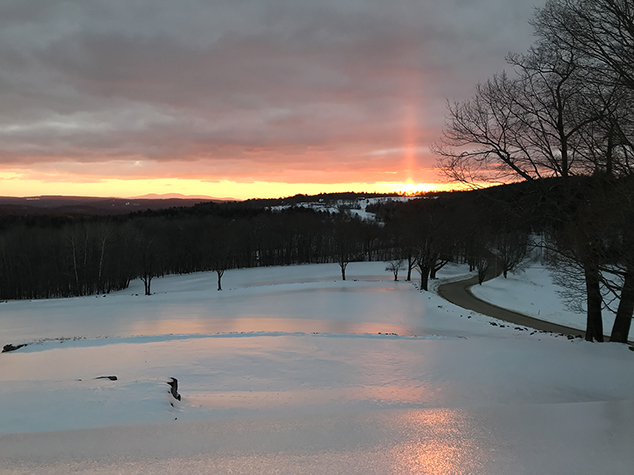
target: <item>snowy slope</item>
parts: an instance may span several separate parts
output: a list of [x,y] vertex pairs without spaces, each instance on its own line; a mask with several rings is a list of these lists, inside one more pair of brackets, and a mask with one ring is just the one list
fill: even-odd
[[[0,357],[0,473],[441,473],[626,473],[634,459],[626,441],[634,437],[634,354],[625,345],[595,344],[488,323],[491,319],[459,309],[430,292],[419,292],[411,282],[393,282],[383,263],[351,263],[344,283],[335,264],[227,271],[221,293],[214,290],[215,274],[205,273],[156,279],[154,296],[142,297],[138,281],[129,290],[102,297],[0,303],[3,344],[42,340]],[[169,377],[178,377],[181,402],[171,399],[166,382]],[[465,269],[453,267],[444,270],[445,279],[457,276]],[[93,378],[116,374],[116,381]]]
[[[586,321],[585,313],[575,312],[566,306],[557,292],[558,288],[553,282],[551,271],[545,266],[534,264],[522,272],[509,274],[506,279],[501,276],[470,288],[473,294],[483,300],[505,308],[517,311],[526,315],[578,329],[585,329]],[[609,334],[614,323],[614,313],[603,311],[604,332]]]

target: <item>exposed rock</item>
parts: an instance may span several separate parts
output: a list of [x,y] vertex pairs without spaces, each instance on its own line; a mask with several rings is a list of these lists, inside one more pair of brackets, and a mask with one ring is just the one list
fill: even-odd
[[118,380],[117,376],[112,375],[110,376],[101,376],[93,378],[95,379],[107,379],[111,381],[115,381]]

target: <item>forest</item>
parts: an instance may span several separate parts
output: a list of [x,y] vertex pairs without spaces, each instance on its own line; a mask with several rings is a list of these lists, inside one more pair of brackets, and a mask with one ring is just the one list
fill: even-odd
[[272,201],[233,203],[202,203],[196,206],[130,213],[125,216],[29,216],[0,218],[0,299],[30,299],[90,295],[125,289],[133,278],[144,280],[146,293],[150,296],[152,279],[162,275],[209,271],[218,272],[218,291],[223,271],[236,268],[334,262],[339,263],[344,280],[347,263],[363,260],[398,261],[403,259],[409,280],[415,267],[420,271],[423,288],[427,288],[427,281],[443,263],[459,260],[472,263],[474,267],[490,253],[477,240],[489,239],[498,234],[485,229],[501,226],[505,231],[504,239],[516,238],[524,254],[530,229],[516,218],[515,222],[501,209],[507,207],[503,201],[483,198],[483,206],[472,198],[482,192],[444,193],[405,202],[383,199],[368,207],[377,215],[377,220],[361,220],[343,207],[339,212],[318,211],[310,207],[291,205],[278,211],[271,208]]

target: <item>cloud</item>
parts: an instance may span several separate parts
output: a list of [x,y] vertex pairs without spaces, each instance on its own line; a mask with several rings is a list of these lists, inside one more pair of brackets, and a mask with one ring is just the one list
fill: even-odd
[[113,0],[70,2],[54,0],[7,1],[0,3],[0,165],[38,168],[50,163],[63,168],[76,168],[76,174],[88,165],[106,175],[133,173],[136,168],[120,165],[141,162],[148,176],[171,175],[216,178],[301,180],[310,177],[331,181],[355,175],[366,180],[403,171],[403,159],[397,151],[414,151],[417,166],[429,170],[434,162],[426,146],[439,136],[446,99],[470,96],[475,84],[503,67],[507,51],[522,51],[531,43],[529,20],[534,6],[531,2],[398,0],[392,2],[360,0],[215,1],[199,0]]

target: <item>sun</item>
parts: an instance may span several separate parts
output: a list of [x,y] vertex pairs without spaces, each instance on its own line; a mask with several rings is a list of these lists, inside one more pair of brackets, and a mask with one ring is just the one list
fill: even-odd
[[420,183],[416,184],[412,183],[404,183],[399,185],[397,189],[398,193],[405,195],[416,195],[422,193],[431,191],[437,188],[437,185],[431,184]]

